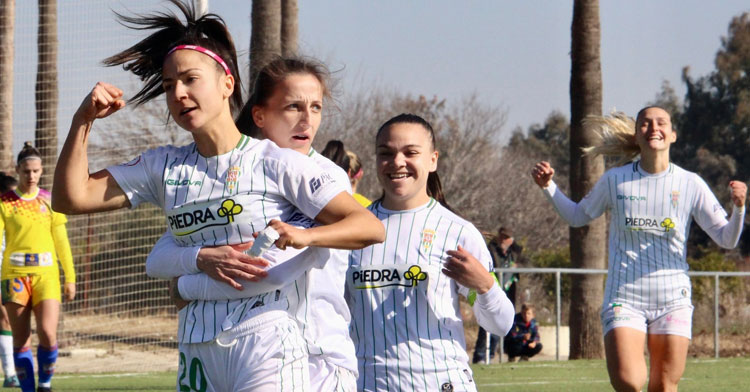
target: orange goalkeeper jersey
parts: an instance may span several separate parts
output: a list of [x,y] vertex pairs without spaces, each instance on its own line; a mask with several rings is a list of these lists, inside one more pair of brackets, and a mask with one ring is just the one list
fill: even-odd
[[67,220],[65,215],[52,211],[49,192],[39,188],[35,194],[20,194],[18,190],[4,193],[0,198],[0,228],[5,234],[5,249],[3,254],[2,273],[2,280],[33,274],[37,275],[46,274],[59,274],[57,261],[59,260],[63,269],[66,283],[75,282],[75,274],[72,255],[65,227]]

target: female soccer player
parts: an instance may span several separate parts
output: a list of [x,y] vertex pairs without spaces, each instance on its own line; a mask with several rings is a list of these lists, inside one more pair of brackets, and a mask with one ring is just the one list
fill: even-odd
[[[241,260],[245,255],[228,246],[188,250],[180,249],[170,235],[159,240],[147,259],[147,271],[150,276],[165,278],[188,275],[179,281],[177,289],[183,299],[232,299],[255,295],[296,281],[292,301],[297,307],[292,311],[302,327],[309,353],[311,391],[356,391],[357,361],[348,331],[350,315],[344,296],[345,273],[347,268],[348,251],[332,250],[321,256],[329,259],[324,266],[315,268],[314,256],[301,257],[296,273],[271,267],[267,272],[269,276],[261,282],[240,284],[234,278],[252,279]],[[253,94],[243,111],[252,115],[240,116],[238,127],[273,141],[280,147],[292,149],[311,158],[335,178],[338,183],[348,185],[348,176],[342,169],[313,149],[311,145],[321,122],[324,103],[329,97],[327,86],[328,73],[323,65],[309,59],[278,58],[260,70]],[[294,225],[310,226],[311,220],[306,223],[296,219]],[[230,290],[223,282],[245,290],[241,291]],[[222,279],[217,272],[223,267],[226,278]],[[207,274],[194,275],[201,270],[206,270]],[[185,267],[175,268],[175,263]]]
[[351,151],[345,150],[344,145],[340,140],[330,140],[326,145],[321,154],[328,158],[344,170],[348,175],[351,186],[353,192],[352,196],[364,207],[368,207],[372,202],[364,196],[356,192],[357,186],[363,175],[362,165],[356,154]]
[[[600,126],[605,143],[593,149],[593,153],[618,153],[633,158],[640,153],[640,159],[622,166],[608,170],[594,186],[590,193],[577,204],[561,193],[553,181],[554,169],[546,162],[540,162],[532,169],[532,176],[559,213],[571,226],[580,227],[609,210],[611,214],[609,234],[609,266],[601,315],[609,376],[613,387],[619,391],[639,391],[648,379],[648,391],[676,391],[678,382],[683,373],[691,334],[692,317],[691,290],[685,251],[690,224],[693,219],[719,245],[726,248],[735,247],[741,234],[747,186],[737,180],[729,183],[733,204],[732,214],[728,221],[724,210],[705,182],[696,174],[685,170],[670,162],[669,151],[677,136],[668,113],[660,107],[650,106],[638,112],[635,123],[622,114],[611,117],[591,119],[594,125]],[[643,353],[644,343],[648,346],[651,367],[649,376]]]
[[4,193],[0,198],[0,227],[5,233],[5,246],[2,268],[2,301],[9,315],[13,338],[15,368],[23,391],[31,392],[35,391],[34,367],[31,349],[31,313],[35,316],[39,343],[37,350],[39,391],[49,391],[58,353],[56,336],[61,302],[61,293],[58,260],[62,266],[65,278],[64,293],[67,301],[73,300],[75,293],[75,274],[72,255],[65,226],[66,217],[50,209],[50,193],[37,186],[42,173],[42,162],[40,153],[27,141],[18,156],[16,169],[20,180],[16,190]]
[[[171,1],[184,15],[185,23],[173,13],[120,18],[133,28],[156,31],[132,47],[106,60],[111,65],[121,64],[147,82],[133,100],[141,104],[165,92],[170,115],[178,125],[192,134],[195,142],[183,147],[168,146],[147,151],[132,161],[89,175],[86,153],[89,132],[95,119],[109,116],[125,106],[121,89],[99,82],[84,100],[75,115],[55,173],[54,202],[67,212],[83,213],[135,206],[146,200],[164,209],[171,234],[181,245],[236,244],[247,242],[254,233],[270,224],[281,236],[275,243],[280,249],[305,247],[358,248],[382,240],[383,228],[368,212],[359,206],[331,176],[295,152],[281,149],[269,141],[260,141],[242,135],[234,123],[231,112],[241,103],[239,76],[234,44],[222,20],[213,14],[196,17],[195,9],[176,0]],[[309,389],[307,358],[304,342],[295,322],[287,313],[288,294],[294,287],[288,287],[249,298],[227,301],[194,301],[180,311],[179,337],[180,347],[179,388],[215,391],[296,391]],[[322,223],[319,227],[302,230],[284,223],[298,210]]]
[[[3,387],[20,387],[20,383],[18,379],[13,361],[13,341],[12,332],[8,315],[5,307],[0,307],[0,361],[2,365],[4,376]],[[18,181],[15,177],[8,175],[4,172],[0,172],[0,195],[13,191],[18,187]],[[3,237],[2,250],[0,253],[4,253],[5,245],[5,241]]]
[[385,195],[368,207],[386,226],[386,239],[384,243],[351,252],[347,283],[353,321],[352,332],[359,362],[358,391],[476,391],[465,348],[463,322],[459,311],[458,294],[466,296],[472,304],[479,323],[493,333],[504,336],[510,328],[514,317],[514,308],[489,271],[493,263],[481,234],[472,224],[453,213],[445,202],[437,172],[438,153],[433,129],[423,118],[410,114],[402,114],[391,119],[381,126],[376,135],[376,170]]
[[358,156],[354,152],[347,150],[346,154],[349,158],[349,168],[348,172],[352,189],[353,196],[359,203],[365,207],[368,207],[372,202],[365,196],[357,192],[357,187],[363,176],[364,172],[362,168],[362,164]]

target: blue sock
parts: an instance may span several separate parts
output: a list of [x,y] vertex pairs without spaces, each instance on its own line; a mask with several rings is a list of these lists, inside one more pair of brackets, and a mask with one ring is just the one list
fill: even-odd
[[51,348],[47,348],[39,345],[37,349],[38,373],[38,378],[39,386],[50,387],[51,379],[54,373],[55,365],[58,355],[58,349],[56,345]]
[[34,392],[35,390],[34,368],[32,352],[31,353],[30,347],[24,347],[14,350],[13,356],[18,378],[23,392]]

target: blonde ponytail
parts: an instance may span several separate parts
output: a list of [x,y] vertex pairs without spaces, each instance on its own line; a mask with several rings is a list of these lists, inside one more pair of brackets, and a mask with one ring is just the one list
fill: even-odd
[[591,156],[596,156],[600,155],[621,157],[619,164],[631,161],[640,154],[640,149],[635,140],[635,121],[622,112],[613,112],[608,116],[587,116],[583,121],[584,126],[593,128],[598,136],[599,140],[595,145],[583,148],[584,155]]

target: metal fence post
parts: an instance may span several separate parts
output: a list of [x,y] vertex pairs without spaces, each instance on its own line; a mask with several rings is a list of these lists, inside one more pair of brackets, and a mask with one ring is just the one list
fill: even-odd
[[[499,355],[499,363],[503,363],[504,347],[504,340],[505,336],[501,336],[499,339],[498,345],[500,346]],[[505,289],[504,284],[501,282],[504,282],[504,275],[503,271],[500,271],[499,280],[500,285],[502,290],[504,291]],[[489,343],[489,339],[490,337],[488,335],[488,345]],[[515,310],[514,308],[514,312],[515,314]]]
[[555,286],[556,296],[556,354],[555,352],[556,361],[560,361],[560,335],[561,313],[561,287],[561,273],[559,270],[555,272],[556,288]]
[[719,275],[715,273],[714,278],[714,340],[715,354],[715,358],[719,358],[719,298],[720,294],[719,279]]
[[[555,274],[555,317],[556,351],[555,356],[556,360],[560,360],[560,339],[561,317],[561,274],[593,274],[606,275],[608,270],[602,269],[545,268],[520,268],[506,269],[496,268],[494,272],[499,273],[500,277],[505,273]],[[714,335],[715,357],[720,359],[720,328],[719,303],[721,291],[720,290],[720,277],[737,277],[746,278],[750,277],[750,272],[746,271],[688,271],[687,275],[691,277],[700,276],[714,278]],[[501,349],[501,363],[503,352],[503,341],[499,342]]]

